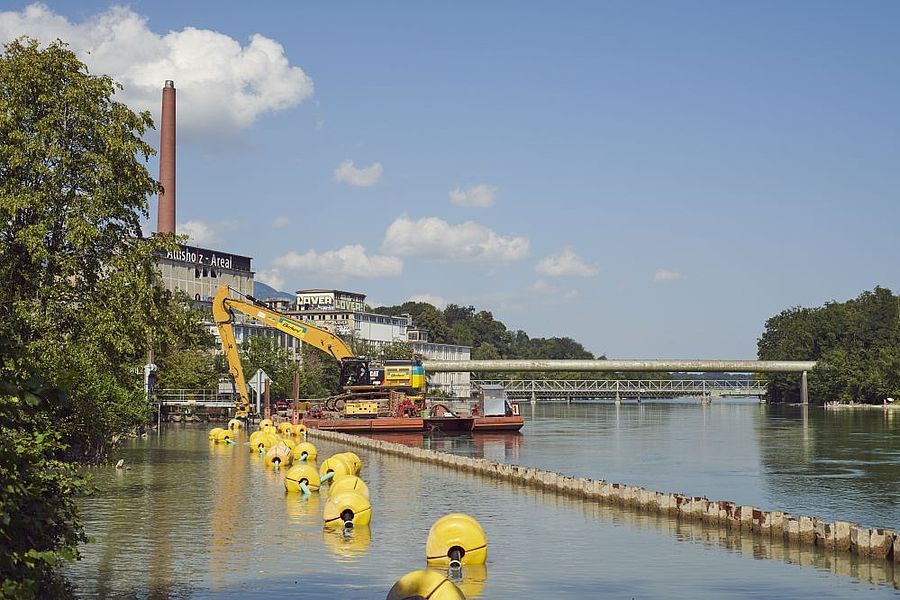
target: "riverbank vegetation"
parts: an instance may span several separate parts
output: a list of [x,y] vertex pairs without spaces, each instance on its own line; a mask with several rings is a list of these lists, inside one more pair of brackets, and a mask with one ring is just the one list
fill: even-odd
[[[815,308],[794,307],[770,318],[758,343],[759,360],[814,360],[818,363],[809,376],[810,402],[881,403],[890,397],[900,400],[900,298],[886,288],[878,287],[846,302],[830,302]],[[800,397],[800,378],[795,374],[769,374],[768,395],[771,402],[798,402]]]
[[160,285],[153,257],[175,247],[172,236],[144,237],[140,221],[148,215],[148,198],[159,190],[145,165],[153,150],[141,137],[153,124],[148,113],[136,114],[113,98],[118,85],[107,77],[93,75],[61,41],[42,48],[35,41],[24,38],[6,45],[0,60],[0,548],[0,597],[57,597],[68,592],[57,571],[61,561],[78,556],[77,544],[85,539],[74,499],[88,487],[78,468],[79,463],[103,461],[120,435],[145,425],[150,409],[144,394],[142,374],[148,351],[164,357],[196,329],[184,306]]

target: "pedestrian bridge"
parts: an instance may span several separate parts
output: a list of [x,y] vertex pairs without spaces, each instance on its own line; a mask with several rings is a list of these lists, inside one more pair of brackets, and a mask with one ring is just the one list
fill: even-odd
[[488,385],[502,385],[510,399],[598,399],[679,398],[683,397],[707,399],[713,397],[760,397],[765,395],[767,380],[748,378],[744,379],[605,379],[580,380],[558,379],[473,380],[472,384],[477,386]]

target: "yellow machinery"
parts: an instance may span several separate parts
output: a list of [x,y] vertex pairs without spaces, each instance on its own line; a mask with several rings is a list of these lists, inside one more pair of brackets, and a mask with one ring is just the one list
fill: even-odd
[[344,415],[351,417],[373,417],[378,415],[379,407],[378,402],[374,401],[358,401],[346,403],[344,409]]
[[[212,304],[213,318],[218,329],[231,374],[234,379],[239,398],[236,416],[245,419],[249,414],[251,406],[233,328],[235,311],[279,330],[333,356],[341,365],[341,386],[352,392],[362,389],[372,389],[368,359],[354,356],[353,351],[343,340],[330,332],[292,318],[268,307],[249,296],[244,299],[230,298],[230,288],[223,284],[218,290]],[[416,394],[424,394],[425,384],[424,368],[416,361],[392,361],[385,361],[386,376],[378,387],[397,389]],[[367,411],[346,414],[377,414],[377,403],[347,402],[345,409],[357,404],[362,404],[356,411]],[[367,412],[372,410],[369,404],[376,404],[374,412]]]

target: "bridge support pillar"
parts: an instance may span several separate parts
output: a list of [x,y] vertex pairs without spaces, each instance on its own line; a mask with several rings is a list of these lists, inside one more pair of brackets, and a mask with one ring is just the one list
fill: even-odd
[[809,404],[808,391],[808,384],[807,371],[803,371],[801,375],[801,383],[800,390],[801,402],[804,406]]

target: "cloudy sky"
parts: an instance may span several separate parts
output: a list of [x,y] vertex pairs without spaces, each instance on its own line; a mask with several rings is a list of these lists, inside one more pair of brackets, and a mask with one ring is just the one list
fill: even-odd
[[395,3],[271,2],[228,11],[220,2],[139,2],[123,5],[93,2],[0,3],[0,40],[29,34],[43,41],[61,38],[97,73],[108,73],[125,86],[122,96],[131,106],[158,114],[162,81],[173,78],[178,92],[178,227],[199,245],[253,256],[258,278],[285,290],[336,287],[365,292],[373,303],[391,304],[413,299],[474,305],[533,335],[567,335],[612,358],[752,358],[766,318],[788,307],[846,299],[878,284],[900,290],[897,231],[900,220],[900,43],[897,39],[900,2],[743,2]]

